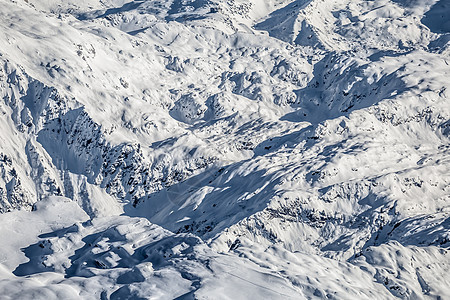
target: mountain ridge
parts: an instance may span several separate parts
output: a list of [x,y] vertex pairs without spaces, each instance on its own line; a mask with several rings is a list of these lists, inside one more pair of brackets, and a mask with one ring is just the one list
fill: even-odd
[[[24,242],[18,249],[16,240],[2,250],[1,257],[18,263],[3,265],[0,286],[13,298],[19,297],[15,286],[27,286],[22,297],[111,298],[250,298],[254,296],[281,298],[383,299],[392,298],[436,299],[447,296],[449,235],[449,93],[450,55],[447,23],[432,21],[446,16],[446,1],[199,1],[87,1],[77,2],[1,1],[4,8],[0,13],[1,110],[0,153],[0,214],[6,235],[28,217],[42,232],[19,230]],[[62,292],[59,282],[70,287],[70,292]],[[58,219],[59,211],[67,216],[64,222]],[[78,211],[73,217],[65,212]]]

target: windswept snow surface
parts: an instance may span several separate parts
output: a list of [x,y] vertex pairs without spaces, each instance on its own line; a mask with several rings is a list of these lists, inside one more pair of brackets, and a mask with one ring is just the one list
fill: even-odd
[[450,3],[446,0],[295,0],[132,0],[0,0],[0,299],[450,299]]

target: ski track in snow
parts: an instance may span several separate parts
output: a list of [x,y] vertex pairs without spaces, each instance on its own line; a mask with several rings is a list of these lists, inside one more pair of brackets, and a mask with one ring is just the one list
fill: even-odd
[[0,299],[445,299],[450,298],[450,205],[450,104],[450,4],[445,0],[335,0],[220,0],[158,1],[88,0],[76,1],[0,0],[0,237]]

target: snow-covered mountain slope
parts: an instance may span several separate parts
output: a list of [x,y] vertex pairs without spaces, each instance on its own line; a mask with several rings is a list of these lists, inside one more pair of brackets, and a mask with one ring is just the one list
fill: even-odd
[[6,298],[95,299],[224,299],[283,298],[306,299],[444,299],[449,297],[450,197],[450,103],[450,4],[444,0],[305,1],[273,0],[109,1],[0,0],[0,175],[0,232],[7,240],[0,249],[0,290]]

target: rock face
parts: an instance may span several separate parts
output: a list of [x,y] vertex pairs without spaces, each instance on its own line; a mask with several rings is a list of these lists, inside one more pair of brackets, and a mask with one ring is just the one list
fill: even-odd
[[0,291],[9,297],[113,299],[133,298],[240,299],[262,298],[329,299],[444,299],[449,297],[450,197],[450,33],[447,1],[358,0],[318,1],[267,0],[155,1],[84,0],[78,1],[0,0],[0,233],[8,238],[0,251]]

